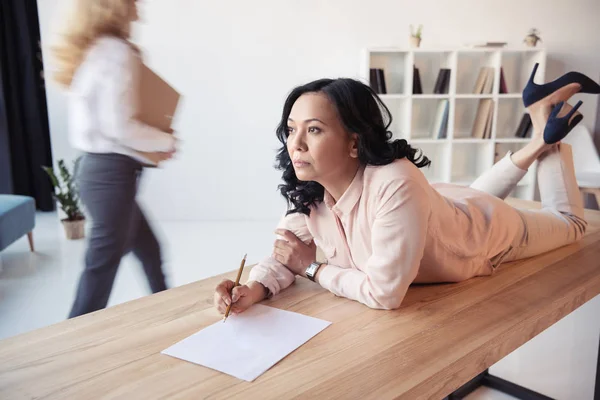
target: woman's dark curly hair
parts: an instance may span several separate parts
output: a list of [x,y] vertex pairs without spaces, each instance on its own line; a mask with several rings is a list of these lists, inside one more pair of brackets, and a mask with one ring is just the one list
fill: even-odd
[[310,207],[322,201],[324,197],[324,187],[315,181],[300,181],[296,176],[286,144],[288,135],[288,120],[292,107],[302,94],[319,92],[326,95],[336,108],[342,123],[348,132],[356,133],[358,137],[358,158],[362,165],[387,165],[398,159],[406,158],[420,168],[427,166],[432,162],[419,151],[412,147],[403,139],[391,140],[392,134],[388,129],[392,121],[392,117],[389,110],[373,90],[368,86],[356,80],[344,78],[338,79],[320,79],[298,87],[292,90],[285,102],[281,119],[276,131],[277,137],[283,145],[278,152],[276,159],[276,168],[283,171],[282,176],[284,183],[279,186],[279,190],[288,203],[288,215],[297,212],[310,215]]

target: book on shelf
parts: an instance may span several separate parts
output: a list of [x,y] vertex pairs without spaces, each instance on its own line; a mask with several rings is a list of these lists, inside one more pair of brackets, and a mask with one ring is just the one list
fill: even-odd
[[493,114],[493,101],[490,99],[483,99],[479,101],[479,102],[471,133],[471,137],[479,139],[484,139],[487,133],[488,125],[491,130],[491,122],[489,123],[487,122],[492,120],[490,114]]
[[448,94],[449,92],[450,83],[451,71],[450,69],[445,69],[445,78],[443,88],[443,93]]
[[501,66],[500,73],[500,84],[499,93],[502,94],[507,94],[508,92],[508,91],[505,78],[503,71],[503,69]]
[[449,113],[449,100],[443,99],[439,101],[438,105],[431,129],[431,137],[434,139],[443,139],[447,137],[447,132]]
[[492,92],[494,77],[494,69],[490,67],[482,67],[479,72],[473,91],[474,94],[491,94]]
[[491,103],[490,109],[487,115],[487,119],[484,131],[483,138],[484,139],[491,139],[491,135],[493,119],[493,115],[494,103],[492,99],[491,101],[490,99]]
[[369,72],[370,82],[370,87],[378,94],[386,94],[387,92],[386,87],[384,70],[377,68],[371,68]]
[[485,80],[487,75],[487,72],[485,68],[481,68],[478,75],[473,91],[474,94],[480,94],[483,92],[483,88],[485,84]]
[[447,138],[448,123],[449,117],[449,102],[448,100],[444,100],[445,104],[443,121],[442,125],[439,131],[438,130],[438,135],[437,139],[443,139]]
[[449,90],[450,76],[451,70],[446,68],[441,68],[438,74],[434,88],[434,94],[448,94]]
[[487,67],[486,79],[485,82],[482,94],[490,94],[492,93],[494,78],[494,69],[490,67]]
[[422,84],[421,81],[419,69],[415,66],[413,66],[413,94],[423,94]]
[[525,138],[529,136],[532,128],[532,122],[529,114],[528,113],[524,113],[518,126],[515,132],[515,136],[521,138]]
[[485,42],[487,43],[483,46],[479,46],[482,47],[493,47],[498,48],[505,47],[507,44],[507,42]]
[[377,69],[377,80],[379,89],[381,94],[385,94],[387,93],[385,77],[383,69]]
[[376,69],[372,68],[370,68],[369,75],[369,84],[372,90],[379,94],[378,90],[377,85],[377,76]]

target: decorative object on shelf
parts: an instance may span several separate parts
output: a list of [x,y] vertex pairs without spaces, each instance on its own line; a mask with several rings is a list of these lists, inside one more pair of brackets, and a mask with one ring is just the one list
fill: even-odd
[[542,41],[541,37],[539,36],[540,32],[535,28],[532,28],[524,39],[524,44],[525,42],[528,47],[536,47],[537,43]]
[[79,195],[74,181],[74,177],[69,171],[65,165],[64,160],[60,159],[58,163],[60,177],[60,181],[54,172],[53,168],[44,166],[42,167],[50,178],[54,190],[53,195],[68,218],[62,220],[67,239],[80,239],[84,237],[85,218],[79,206]]
[[413,26],[414,25],[410,25],[410,37],[409,39],[411,47],[415,48],[419,48],[422,37],[422,25],[419,25],[415,33]]

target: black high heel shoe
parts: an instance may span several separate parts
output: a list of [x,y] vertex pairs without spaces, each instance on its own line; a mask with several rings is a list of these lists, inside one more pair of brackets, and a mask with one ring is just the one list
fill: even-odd
[[583,101],[579,101],[564,117],[558,117],[558,115],[565,103],[561,101],[553,109],[549,117],[545,127],[543,136],[544,140],[547,144],[553,144],[560,141],[583,119],[583,115],[579,113],[576,114],[578,108],[582,105]]
[[[523,103],[526,108],[544,98],[556,92],[567,85],[575,83],[579,84],[581,88],[578,92],[596,94],[600,93],[600,85],[585,75],[578,72],[572,71],[551,82],[545,84],[539,85],[533,82],[539,63],[536,63],[533,69],[532,73],[528,82],[522,93]],[[565,101],[569,99],[566,98],[561,100]]]

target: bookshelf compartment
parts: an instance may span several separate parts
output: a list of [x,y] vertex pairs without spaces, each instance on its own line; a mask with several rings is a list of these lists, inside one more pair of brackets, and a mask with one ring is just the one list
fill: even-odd
[[381,99],[388,109],[392,117],[392,122],[389,128],[393,135],[393,138],[398,139],[403,138],[408,140],[410,128],[410,100],[406,98],[386,98],[384,95]]
[[[414,52],[414,66],[418,69],[423,95],[442,94],[446,94],[451,93],[453,87],[452,84],[453,80],[452,73],[451,71],[445,87],[446,90],[442,90],[437,93],[434,91],[441,69],[451,70],[453,69],[454,55],[452,52]],[[413,84],[411,81],[411,93],[413,93]],[[420,94],[415,94],[416,98]]]
[[453,144],[452,155],[451,182],[465,186],[469,185],[484,172],[489,169],[493,161],[493,147],[492,143],[455,143]]
[[544,55],[542,51],[531,51],[527,52],[515,51],[504,51],[501,56],[501,68],[506,84],[507,93],[510,94],[520,95],[527,83],[536,61],[540,63],[534,82],[539,84],[544,83],[542,78],[544,75]]
[[416,148],[420,149],[426,157],[428,157],[431,162],[429,166],[420,169],[424,174],[430,183],[443,182],[448,182],[448,170],[447,166],[450,162],[451,150],[450,144],[446,142],[432,143],[418,143],[410,144]]
[[[479,126],[479,134],[473,135],[476,133],[474,129],[476,122],[484,124],[483,129],[490,121],[483,114],[484,121],[477,121],[476,118],[479,112],[488,111],[491,115],[491,122],[493,123],[494,112],[495,108],[494,101],[491,99],[461,98],[456,100],[456,105],[454,115],[454,127],[453,131],[455,140],[474,139],[489,139],[487,136],[482,138],[481,131],[482,126]],[[485,109],[480,111],[480,105],[481,103],[483,108],[483,103],[488,103]],[[491,136],[491,132],[488,132]]]
[[[451,102],[447,99],[440,99],[430,98],[424,99],[414,98],[412,104],[411,133],[410,135],[411,139],[444,139],[449,137],[452,106]],[[440,136],[440,124],[445,125],[445,130],[442,126],[442,133]],[[443,107],[447,107],[448,111],[444,111]],[[445,116],[445,123],[443,119]]]
[[[529,137],[523,138],[514,136],[526,111],[522,104],[521,93],[536,62],[540,63],[535,82],[542,83],[552,79],[546,79],[546,51],[542,48],[524,48],[443,48],[437,49],[375,48],[365,49],[361,65],[361,76],[367,83],[370,79],[369,68],[380,68],[385,70],[387,93],[379,95],[392,114],[392,122],[389,128],[395,138],[407,139],[415,148],[420,148],[432,161],[432,167],[421,169],[430,182],[449,182],[468,186],[482,173],[493,166],[496,156],[504,156],[508,150],[515,152],[531,141]],[[536,191],[536,178],[537,164],[534,163],[511,195],[533,201]],[[434,127],[438,125],[438,106],[443,100],[448,102],[448,111],[446,135],[438,139]],[[433,93],[440,68],[449,68],[448,93],[438,94]],[[486,89],[479,83],[481,91],[473,94],[482,67],[492,68]],[[414,66],[419,69],[422,93],[413,93]],[[479,105],[483,103],[487,104],[484,117],[477,118],[478,114],[483,115]]]
[[489,68],[490,73],[489,78],[490,80],[486,86],[484,79],[483,86],[480,86],[484,91],[476,93],[487,94],[497,93],[496,72],[499,60],[499,54],[493,51],[463,52],[459,51],[457,58],[456,81],[456,94],[476,94],[475,89],[480,78],[480,73],[483,68]]
[[508,151],[514,153],[523,148],[527,143],[497,143],[495,146],[494,159],[494,163],[498,162],[502,158],[507,155]]
[[408,86],[407,83],[410,76],[408,67],[409,59],[408,53],[399,51],[395,52],[373,52],[369,53],[369,67],[366,72],[370,83],[371,82],[369,70],[373,68],[383,69],[386,89],[386,94],[408,94],[407,90]]
[[522,118],[526,111],[520,98],[501,98],[498,102],[498,115],[496,131],[496,139],[521,139],[516,134],[518,128]]

